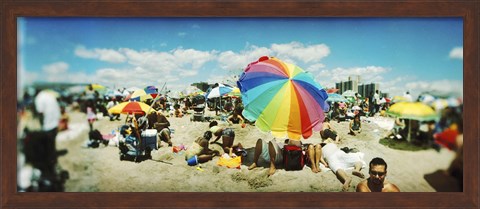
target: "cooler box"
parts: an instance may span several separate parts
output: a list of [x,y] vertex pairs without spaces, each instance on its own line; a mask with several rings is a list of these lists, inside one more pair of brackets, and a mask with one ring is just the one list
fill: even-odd
[[194,113],[192,117],[192,120],[195,121],[199,121],[203,122],[205,119],[204,120],[204,115],[201,113]]
[[141,133],[141,149],[144,150],[148,147],[150,147],[151,150],[156,150],[157,148],[157,130],[155,129],[147,129]]

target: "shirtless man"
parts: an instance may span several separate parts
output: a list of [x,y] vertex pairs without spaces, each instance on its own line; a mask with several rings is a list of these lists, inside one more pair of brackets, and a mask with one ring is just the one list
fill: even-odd
[[387,164],[382,158],[378,158],[378,157],[371,160],[369,164],[369,171],[370,177],[367,179],[360,182],[357,186],[356,191],[359,192],[400,192],[399,188],[395,185],[385,180],[387,172]]

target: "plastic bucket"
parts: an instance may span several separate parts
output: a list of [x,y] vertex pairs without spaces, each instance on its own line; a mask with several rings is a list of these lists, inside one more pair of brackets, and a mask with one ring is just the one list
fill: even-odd
[[198,159],[196,155],[187,160],[187,164],[190,166],[193,166],[198,164]]

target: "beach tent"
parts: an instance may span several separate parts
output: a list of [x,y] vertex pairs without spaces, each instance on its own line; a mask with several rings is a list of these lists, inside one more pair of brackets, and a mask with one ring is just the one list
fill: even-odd
[[326,102],[328,96],[324,88],[314,80],[313,76],[299,67],[289,63],[286,63],[274,57],[262,57],[257,61],[250,63],[245,69],[237,83],[242,95],[244,109],[242,113],[245,118],[250,121],[255,121],[255,126],[263,131],[269,131],[273,136],[281,138],[287,137],[293,140],[306,139],[313,135],[313,131],[320,131],[325,116],[323,111],[329,108]]

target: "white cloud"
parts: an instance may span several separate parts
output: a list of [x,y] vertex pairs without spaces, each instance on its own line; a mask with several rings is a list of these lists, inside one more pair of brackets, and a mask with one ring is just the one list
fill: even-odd
[[97,58],[97,54],[95,52],[88,50],[83,46],[79,45],[81,46],[77,46],[74,52],[75,54],[76,55],[83,58]]
[[422,81],[410,82],[406,84],[406,86],[409,90],[414,91],[419,93],[426,92],[436,92],[445,94],[458,95],[463,96],[463,83],[462,81],[454,80],[438,80],[434,81]]
[[47,65],[46,65],[42,67],[43,72],[45,72],[48,76],[56,74],[62,74],[67,73],[69,66],[67,63],[63,62],[58,62],[54,63],[51,64]]
[[77,46],[77,47],[74,52],[75,54],[76,55],[83,58],[98,59],[102,61],[104,61],[114,63],[120,63],[125,62],[126,59],[124,55],[115,50],[109,49],[102,49],[96,48],[91,50],[87,49],[83,46]]
[[337,68],[330,70],[322,70],[318,73],[312,73],[320,84],[324,87],[335,87],[335,83],[348,80],[348,76],[360,76],[360,83],[377,83],[383,81],[383,77],[380,75],[390,71],[390,69],[382,67],[376,66],[368,66],[366,67],[342,68]]
[[452,59],[458,59],[463,60],[463,47],[456,47],[454,48],[450,51],[449,56]]
[[311,73],[315,73],[319,71],[324,68],[325,68],[325,65],[321,63],[316,63],[318,64],[315,64],[308,66],[305,70]]
[[95,49],[95,51],[98,55],[100,60],[115,63],[121,63],[125,61],[126,59],[123,55],[114,50],[106,49]]
[[278,57],[284,57],[296,60],[299,60],[305,63],[317,62],[330,54],[330,50],[328,46],[324,44],[313,45],[309,45],[305,46],[304,44],[297,42],[293,42],[285,44],[272,44],[271,49]]
[[188,34],[185,32],[180,32],[176,34],[180,37],[184,37]]

